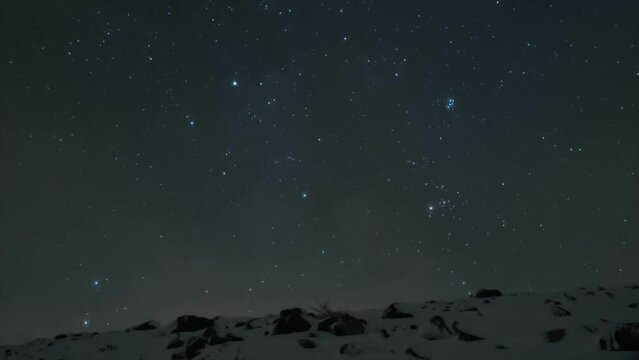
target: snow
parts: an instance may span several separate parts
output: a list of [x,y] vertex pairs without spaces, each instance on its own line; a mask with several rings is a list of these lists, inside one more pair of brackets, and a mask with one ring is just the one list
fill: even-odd
[[[163,325],[152,322],[142,330],[127,330],[69,335],[56,339],[38,339],[24,345],[0,347],[0,359],[126,360],[187,358],[197,351],[187,351],[187,344],[201,338],[208,339],[212,331],[216,339],[225,339],[228,334],[244,339],[220,344],[207,344],[194,355],[193,359],[248,360],[307,360],[358,359],[366,360],[413,359],[451,360],[458,359],[522,359],[629,359],[639,360],[639,351],[613,351],[600,349],[600,339],[615,343],[613,333],[620,324],[639,323],[639,287],[624,287],[611,290],[601,288],[587,289],[583,288],[566,292],[506,294],[490,298],[469,298],[452,301],[427,301],[419,304],[395,303],[396,310],[413,316],[390,319],[383,318],[385,308],[348,313],[354,317],[366,321],[365,334],[338,336],[316,329],[323,318],[301,311],[301,319],[313,325],[306,331],[275,335],[270,335],[280,315],[269,315],[252,322],[248,328],[245,323],[254,318],[242,317],[215,317],[212,329],[173,333],[178,321]],[[543,333],[559,329],[565,330],[565,336],[556,342],[548,343]],[[475,341],[461,341],[459,331],[483,339]],[[436,315],[442,318],[451,333],[441,329],[433,319]],[[185,343],[179,347],[167,350],[167,345],[178,337]],[[300,346],[299,339],[307,339],[305,345],[314,345],[314,349]],[[558,305],[569,312],[554,311]]]

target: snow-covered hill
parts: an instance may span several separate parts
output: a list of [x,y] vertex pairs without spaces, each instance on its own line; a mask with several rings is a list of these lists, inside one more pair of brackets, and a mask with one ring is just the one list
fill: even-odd
[[97,333],[61,334],[52,339],[38,339],[24,345],[0,347],[0,359],[86,360],[91,359],[125,360],[158,359],[301,360],[360,359],[364,360],[415,359],[624,359],[639,359],[639,285],[610,290],[599,288],[540,294],[532,293],[502,294],[496,290],[480,290],[474,297],[452,301],[428,301],[418,304],[395,303],[386,308],[350,313],[331,312],[316,314],[300,309],[284,309],[280,314],[256,318],[237,318],[218,316],[213,318],[185,315],[164,326],[152,321],[125,330]]

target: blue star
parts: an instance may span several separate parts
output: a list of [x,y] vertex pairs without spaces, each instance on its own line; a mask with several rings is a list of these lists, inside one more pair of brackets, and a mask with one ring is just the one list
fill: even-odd
[[310,196],[309,195],[307,192],[303,192],[302,194],[302,198],[305,199],[306,199]]
[[233,87],[237,87],[239,84],[237,80],[232,80],[231,84]]

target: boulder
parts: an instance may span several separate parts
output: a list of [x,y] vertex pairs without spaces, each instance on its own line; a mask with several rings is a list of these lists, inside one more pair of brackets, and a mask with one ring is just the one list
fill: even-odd
[[318,346],[312,341],[308,339],[300,339],[299,338],[298,343],[302,348],[308,349],[312,349]]
[[235,336],[231,334],[227,334],[223,337],[220,337],[217,333],[216,329],[212,325],[202,334],[201,338],[203,338],[208,345],[216,345],[223,344],[227,342],[236,341],[243,341],[243,338]]
[[334,314],[318,324],[318,331],[325,331],[337,336],[341,336],[362,334],[366,332],[366,326],[367,322],[365,320],[356,318],[347,314]]
[[459,329],[457,320],[456,322],[455,320],[452,325],[453,330],[458,334],[458,339],[461,341],[470,342],[474,341],[483,340],[484,338],[474,335],[468,333]]
[[475,297],[477,298],[481,298],[498,297],[503,295],[501,291],[496,289],[480,289],[476,292]]
[[347,343],[343,345],[339,348],[339,353],[343,355],[356,356],[362,353],[362,351],[356,344],[352,343]]
[[302,310],[299,308],[294,308],[292,309],[285,309],[280,312],[280,316],[277,320],[276,319],[277,323],[271,335],[287,334],[289,333],[302,332],[306,331],[311,328],[311,324],[304,318]]
[[438,315],[431,317],[430,322],[436,329],[427,330],[422,336],[428,340],[438,340],[447,338],[452,336],[454,334],[451,330],[447,325],[443,317]]
[[177,318],[177,323],[176,328],[171,333],[184,332],[189,332],[196,331],[210,327],[214,324],[214,319],[210,319],[202,317],[190,315],[185,315]]
[[615,327],[608,332],[610,333],[599,340],[601,350],[626,351],[639,351],[639,321],[634,323],[626,323]]
[[410,318],[414,317],[413,315],[408,313],[402,312],[399,310],[395,304],[391,304],[384,312],[383,316],[381,317],[384,319],[391,319],[406,318]]
[[571,313],[567,310],[564,308],[560,306],[554,306],[552,310],[552,313],[553,315],[558,317],[571,316]]
[[184,345],[184,341],[183,341],[178,338],[174,338],[176,339],[171,340],[167,346],[167,347],[165,348],[170,349],[178,348]]
[[148,321],[146,322],[145,322],[127,329],[126,328],[127,333],[129,331],[144,331],[156,329],[160,327],[159,323],[155,321]]
[[405,353],[415,358],[423,360],[430,360],[430,357],[425,357],[421,355],[419,355],[416,351],[411,348],[407,348],[409,349],[406,349]]
[[186,359],[191,359],[198,355],[199,354],[201,349],[205,347],[206,343],[205,339],[202,337],[194,337],[190,339],[189,339],[187,343],[185,351],[185,355]]
[[563,329],[557,329],[553,330],[547,331],[544,334],[545,341],[549,343],[553,343],[561,341],[565,336],[566,331]]

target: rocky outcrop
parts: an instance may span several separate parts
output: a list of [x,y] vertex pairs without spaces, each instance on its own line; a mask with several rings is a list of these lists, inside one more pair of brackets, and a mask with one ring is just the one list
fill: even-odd
[[406,318],[410,318],[415,317],[411,314],[400,311],[397,307],[396,304],[392,304],[387,308],[386,308],[383,315],[382,316],[383,319],[393,319]]
[[501,291],[496,289],[480,289],[476,292],[475,297],[478,298],[483,298],[498,297],[503,295]]
[[328,332],[334,335],[339,336],[363,334],[366,332],[366,326],[367,322],[365,320],[356,318],[347,314],[334,314],[318,324],[318,331]]
[[601,350],[626,351],[639,351],[639,323],[635,322],[636,323],[626,323],[615,327],[609,331],[607,335],[600,338],[599,342]]
[[190,315],[185,315],[177,318],[177,322],[176,327],[171,333],[184,332],[189,332],[201,330],[209,327],[214,324],[214,319],[210,319],[203,317],[196,316]]
[[286,334],[290,333],[307,331],[312,325],[304,318],[302,310],[299,308],[294,308],[292,309],[286,309],[281,311],[279,317],[276,321],[277,323],[272,333],[272,335]]
[[156,329],[160,327],[159,323],[155,321],[149,321],[145,322],[127,329],[126,328],[127,333],[129,331],[143,331],[152,330]]
[[561,341],[565,336],[566,332],[564,329],[557,329],[553,330],[547,331],[544,334],[544,338],[547,343],[553,343]]

